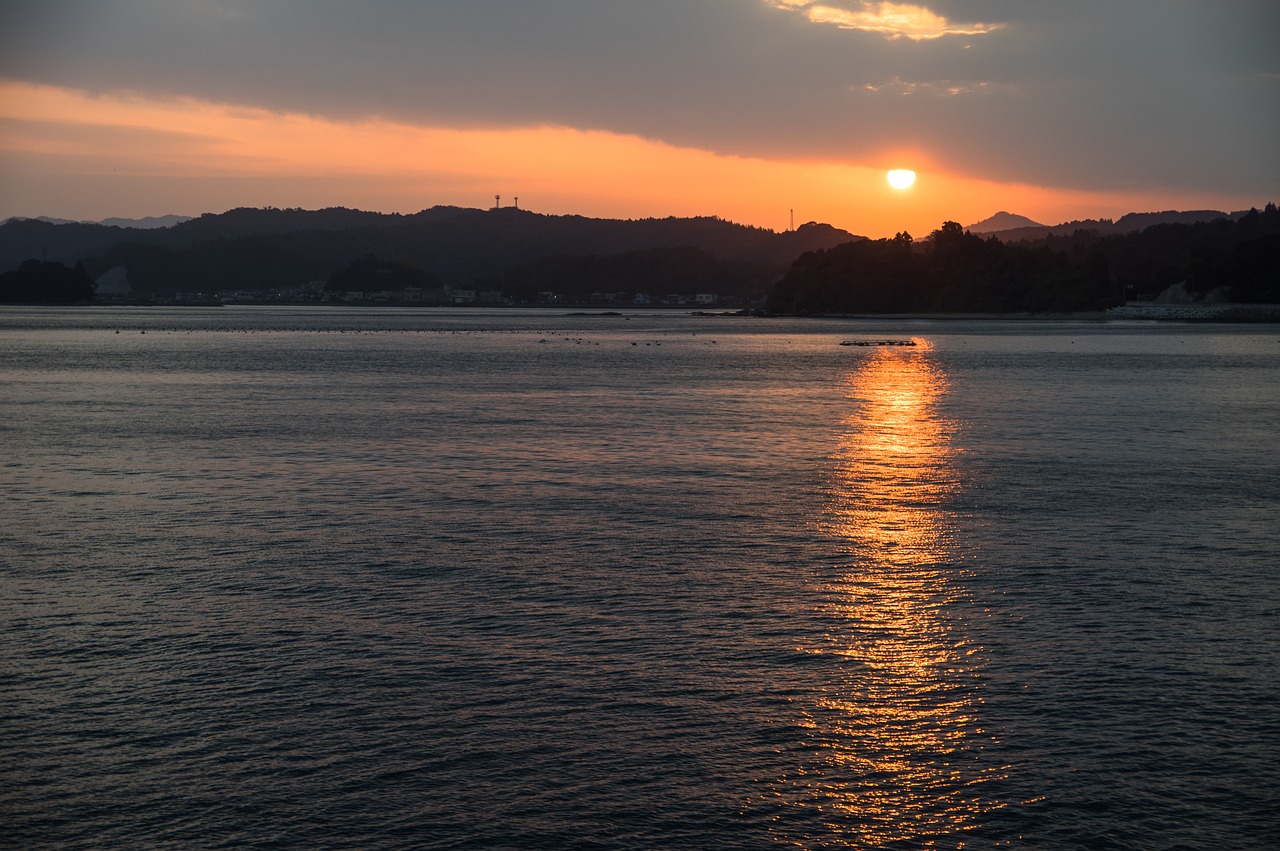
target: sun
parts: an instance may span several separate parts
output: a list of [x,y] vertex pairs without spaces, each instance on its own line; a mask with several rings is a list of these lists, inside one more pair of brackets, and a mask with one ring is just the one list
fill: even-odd
[[904,190],[910,187],[914,184],[916,178],[916,174],[913,170],[903,169],[894,169],[887,172],[887,180],[890,186],[898,190]]

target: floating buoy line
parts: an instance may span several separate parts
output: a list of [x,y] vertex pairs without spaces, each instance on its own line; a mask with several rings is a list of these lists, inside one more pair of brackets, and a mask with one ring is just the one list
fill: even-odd
[[851,340],[839,342],[840,346],[858,346],[862,347],[875,346],[905,346],[909,347],[918,345],[914,340]]

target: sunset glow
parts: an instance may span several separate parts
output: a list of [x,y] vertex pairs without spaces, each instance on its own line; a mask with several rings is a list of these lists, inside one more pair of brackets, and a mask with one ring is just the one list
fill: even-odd
[[[412,4],[379,0],[359,5],[183,3],[101,0],[74,14],[65,4],[14,0],[0,12],[0,123],[0,218],[42,216],[74,220],[215,212],[237,207],[342,207],[409,213],[439,205],[486,208],[500,195],[534,212],[617,218],[712,216],[775,230],[814,220],[868,236],[926,235],[944,222],[975,223],[1003,209],[1050,224],[1160,210],[1246,210],[1272,200],[1280,179],[1270,141],[1279,133],[1280,72],[1268,34],[1279,21],[1269,7],[1165,6],[1149,0],[1082,12],[1056,4],[939,4],[924,0],[749,0],[720,4],[613,4],[588,14],[566,0],[530,0],[494,14],[481,4]],[[906,191],[886,183],[886,172],[906,166],[924,176]]]
[[[1003,206],[1043,219],[1125,212],[1136,197],[989,182],[933,172],[928,187],[914,186],[909,207],[901,205],[905,194],[888,187],[880,165],[735,157],[618,134],[553,126],[464,129],[376,120],[345,122],[188,98],[156,99],[125,93],[96,96],[62,88],[7,82],[0,84],[0,117],[9,125],[0,150],[7,162],[23,166],[7,178],[8,211],[83,218],[219,211],[236,206],[348,206],[387,212],[414,212],[438,204],[487,207],[495,194],[522,197],[521,205],[536,212],[622,218],[710,215],[777,230],[787,227],[788,210],[795,209],[797,222],[822,221],[874,238],[904,230],[925,235],[946,220],[977,221]],[[177,207],[169,194],[176,183],[190,200]],[[1171,200],[1153,194],[1147,203],[1167,206]]]

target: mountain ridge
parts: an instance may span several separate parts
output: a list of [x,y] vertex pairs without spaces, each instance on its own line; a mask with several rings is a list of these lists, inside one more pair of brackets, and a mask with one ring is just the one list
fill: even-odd
[[1053,236],[1069,236],[1077,231],[1089,231],[1099,235],[1116,235],[1137,232],[1156,225],[1167,224],[1194,224],[1222,219],[1236,221],[1249,211],[1226,212],[1217,210],[1196,210],[1184,211],[1168,210],[1155,212],[1131,212],[1114,221],[1108,218],[1075,220],[1053,225],[1043,225],[1023,216],[1002,211],[965,229],[973,233],[996,238],[1003,242],[1031,241]]
[[[135,290],[155,292],[287,289],[314,285],[366,255],[422,270],[446,288],[500,289],[519,286],[553,290],[569,275],[583,288],[603,291],[650,277],[654,287],[669,286],[663,279],[722,281],[737,295],[759,292],[804,254],[866,239],[830,225],[810,222],[794,230],[778,232],[712,217],[609,219],[543,214],[511,207],[483,209],[438,205],[412,214],[382,213],[337,207],[319,209],[239,208],[152,228],[70,222],[57,224],[37,219],[11,219],[0,226],[0,272],[33,258],[73,265],[80,261],[96,280],[109,273]],[[1127,214],[1118,220],[1096,219],[974,233],[1003,242],[1044,242],[1061,251],[1056,241],[1094,242],[1161,226],[1242,219],[1247,214],[1195,209]],[[1032,221],[1005,210],[967,229]]]
[[0,226],[16,221],[38,221],[56,225],[76,224],[93,225],[101,225],[107,227],[150,229],[167,228],[187,221],[195,217],[170,214],[159,216],[147,216],[139,218],[111,217],[99,220],[73,220],[44,216],[27,217],[23,216],[14,216],[0,221]]
[[777,232],[709,217],[622,220],[540,214],[512,207],[481,209],[437,206],[412,214],[387,214],[342,208],[311,209],[239,208],[218,214],[206,214],[172,226],[150,230],[75,223],[56,225],[36,220],[15,220],[0,226],[0,267],[14,266],[33,256],[70,265],[81,260],[95,278],[123,268],[133,289],[143,291],[212,291],[293,288],[328,279],[355,259],[371,254],[386,261],[415,266],[450,288],[486,287],[507,279],[514,269],[577,268],[570,264],[547,263],[557,258],[630,256],[631,264],[653,262],[653,250],[693,247],[703,254],[667,254],[665,260],[701,268],[715,263],[719,280],[736,280],[743,293],[765,287],[803,253],[863,238],[826,224],[810,222],[794,230]]
[[990,233],[1030,227],[1044,227],[1046,226],[1029,218],[1002,210],[984,220],[964,228],[973,233]]

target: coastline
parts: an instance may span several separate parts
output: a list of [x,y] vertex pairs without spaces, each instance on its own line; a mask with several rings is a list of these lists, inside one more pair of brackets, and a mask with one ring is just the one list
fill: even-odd
[[977,312],[953,313],[865,313],[843,314],[765,314],[780,316],[806,316],[817,319],[895,320],[981,321],[1063,321],[1080,322],[1147,321],[1241,323],[1280,323],[1280,305],[1260,304],[1167,305],[1147,303],[1136,303],[1108,309],[1104,311],[987,313]]
[[1106,310],[1106,319],[1203,322],[1280,323],[1280,305],[1272,304],[1221,303],[1217,304],[1178,304],[1131,303]]
[[2,303],[0,308],[74,309],[79,308],[136,309],[159,308],[167,309],[224,307],[291,308],[304,306],[324,309],[431,310],[454,310],[484,312],[488,310],[529,310],[539,312],[568,312],[563,315],[578,317],[613,317],[664,313],[723,318],[794,318],[872,321],[985,321],[1078,322],[1148,321],[1239,323],[1269,324],[1280,323],[1280,304],[1176,304],[1132,303],[1099,311],[1053,312],[953,312],[882,313],[772,313],[754,308],[688,311],[664,306],[627,306],[621,311],[616,309],[594,310],[588,305],[551,305],[547,304],[487,305],[329,304],[294,302],[209,302],[145,303],[109,301],[89,303],[81,302]]
[[[1098,311],[1083,312],[1041,313],[1028,312],[1008,313],[987,313],[977,312],[955,313],[866,313],[844,314],[808,314],[808,318],[822,319],[826,318],[833,319],[881,320],[903,321],[907,320],[970,321],[978,320],[1039,321],[1104,321],[1109,318],[1106,313]],[[807,316],[804,314],[771,314],[779,316]]]

